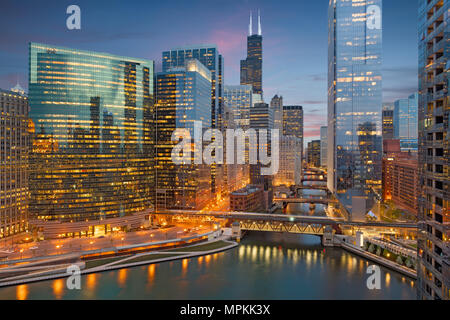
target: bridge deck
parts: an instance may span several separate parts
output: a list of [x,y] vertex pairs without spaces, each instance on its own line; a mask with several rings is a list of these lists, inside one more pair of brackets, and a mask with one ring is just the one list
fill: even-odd
[[238,212],[197,211],[181,210],[160,210],[153,214],[181,215],[213,217],[222,219],[243,220],[268,221],[290,222],[311,224],[332,225],[354,226],[357,227],[374,227],[397,228],[417,229],[417,224],[411,223],[403,223],[391,222],[387,223],[381,222],[365,222],[347,221],[343,218],[310,216],[304,216],[280,214],[268,214],[260,213]]

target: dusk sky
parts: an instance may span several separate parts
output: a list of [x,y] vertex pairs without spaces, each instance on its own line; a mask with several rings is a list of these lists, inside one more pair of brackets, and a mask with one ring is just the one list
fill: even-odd
[[[248,32],[249,12],[253,10],[255,23],[257,9],[261,12],[263,38],[263,85],[265,102],[269,103],[274,94],[282,94],[285,105],[301,104],[305,111],[305,142],[318,137],[320,125],[326,125],[327,77],[327,20],[328,0],[219,0],[123,1],[63,1],[23,1],[1,0],[0,11],[0,88],[9,89],[18,81],[26,90],[28,86],[28,43],[31,41],[134,57],[156,60],[157,71],[161,70],[161,53],[165,50],[185,45],[208,43],[216,43],[225,60],[225,85],[239,84],[239,62],[246,57],[246,37]],[[383,93],[385,102],[391,102],[417,91],[417,0],[383,0]],[[75,3],[81,7],[81,30],[67,30],[66,25],[66,7]]]

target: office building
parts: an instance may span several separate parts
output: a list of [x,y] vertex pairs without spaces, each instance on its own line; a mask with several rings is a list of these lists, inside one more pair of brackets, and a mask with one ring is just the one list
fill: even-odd
[[449,59],[448,40],[450,36],[450,17],[448,13],[450,9],[450,0],[419,0],[419,111],[418,115],[419,131],[419,177],[421,193],[419,201],[419,231],[418,252],[419,256],[418,277],[418,294],[420,299],[450,299],[450,245],[449,180],[449,115],[450,111],[448,89],[450,64]]
[[283,97],[281,96],[275,95],[272,99],[270,104],[270,108],[273,110],[274,116],[274,129],[276,129],[280,130],[280,136],[283,132]]
[[384,154],[382,162],[383,186],[383,201],[391,201],[397,207],[406,211],[412,215],[417,215],[418,208],[419,188],[419,179],[418,175],[419,171],[417,155],[410,152],[402,152],[400,146],[400,140],[392,140],[383,140],[383,148]]
[[[257,133],[263,129],[267,130],[267,145],[263,146],[262,147],[268,150],[268,155],[271,155],[271,139],[270,130],[273,129],[273,112],[267,103],[257,103],[250,109],[250,128],[254,129]],[[273,193],[273,189],[272,185],[273,181],[273,177],[268,175],[261,175],[261,171],[262,165],[259,161],[259,156],[257,164],[250,164],[250,183],[253,185],[262,185],[265,193],[265,203],[264,207],[267,211],[272,205]],[[259,152],[259,147],[261,149],[261,142],[258,136],[258,142],[257,146],[250,146],[253,148],[249,152]]]
[[330,0],[329,5],[328,105],[328,189],[337,196],[344,209],[344,213],[354,220],[365,220],[366,215],[381,196],[382,124],[382,76],[381,72],[382,58],[382,0],[362,0],[357,2],[344,0]]
[[157,74],[156,87],[156,157],[156,185],[157,209],[171,208],[176,209],[202,209],[211,199],[211,170],[209,165],[194,163],[195,155],[192,151],[188,163],[180,164],[174,163],[172,159],[172,150],[178,142],[172,140],[172,134],[177,129],[187,129],[194,140],[194,122],[199,120],[202,124],[202,132],[211,127],[211,99],[212,73],[196,59],[187,59],[184,67],[174,67]]
[[230,210],[233,212],[259,212],[264,211],[263,203],[264,201],[264,193],[262,187],[253,185],[247,185],[247,186],[231,193],[230,198]]
[[417,152],[418,148],[418,94],[416,93],[409,96],[408,98],[395,101],[394,106],[393,120],[394,128],[394,139],[399,139],[400,141],[402,151],[408,151]]
[[31,124],[30,133],[34,136],[30,164],[30,223],[45,238],[97,235],[116,230],[137,228],[142,225],[148,210],[152,209],[154,197],[154,133],[153,129],[154,69],[153,61],[35,43],[29,43],[29,99]]
[[280,136],[279,163],[279,168],[278,173],[274,176],[273,183],[274,186],[279,186],[283,185],[288,186],[297,185],[301,185],[301,170],[302,148],[302,141],[300,138],[293,136]]
[[324,168],[328,167],[327,166],[327,156],[328,148],[327,144],[328,138],[328,127],[324,126],[323,125],[320,129],[320,166]]
[[250,109],[252,106],[252,87],[249,85],[225,85],[224,88],[224,105],[228,106],[229,110],[233,113],[233,117],[237,128],[241,128],[245,130],[249,128],[250,122]]
[[28,158],[29,146],[28,123],[28,99],[23,90],[18,90],[18,92],[3,90],[0,89],[0,112],[1,116],[0,127],[0,239],[23,232],[28,229]]
[[252,16],[250,13],[249,34],[247,38],[247,57],[245,60],[241,60],[240,65],[240,85],[251,85],[253,89],[253,93],[259,95],[262,101],[263,94],[262,81],[262,34],[260,16],[258,13],[258,33],[253,35]]
[[395,139],[394,138],[394,104],[385,103],[383,104],[382,117],[382,136],[383,140]]
[[[185,67],[185,61],[191,59],[196,59],[202,63],[211,73],[211,79],[212,83],[211,90],[211,127],[221,129],[222,126],[221,121],[223,105],[224,77],[224,61],[223,57],[219,52],[216,45],[204,44],[206,45],[198,45],[176,48],[162,53],[162,71],[165,72],[175,67]],[[217,195],[221,193],[223,186],[222,182],[223,168],[221,165],[213,164],[211,166],[211,192]]]
[[310,142],[308,142],[307,149],[307,162],[310,166],[315,167],[320,167],[320,158],[321,144],[320,140],[314,140]]

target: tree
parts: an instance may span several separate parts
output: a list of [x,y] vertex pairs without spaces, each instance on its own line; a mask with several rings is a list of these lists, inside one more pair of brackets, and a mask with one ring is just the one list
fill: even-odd
[[376,253],[379,257],[380,255],[381,257],[382,251],[381,247],[378,247]]
[[375,249],[375,248],[374,244],[370,244],[368,251],[371,253],[374,253]]
[[396,261],[399,265],[403,265],[403,260],[401,256],[399,254],[396,260]]

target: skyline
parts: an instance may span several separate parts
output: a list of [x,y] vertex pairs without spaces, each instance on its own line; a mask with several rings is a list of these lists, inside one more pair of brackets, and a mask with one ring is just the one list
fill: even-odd
[[[217,44],[219,50],[225,57],[225,85],[239,85],[239,62],[246,57],[246,38],[248,33],[249,13],[253,12],[253,31],[257,29],[257,12],[260,11],[263,37],[263,79],[264,97],[267,103],[276,94],[282,95],[286,105],[303,105],[305,113],[305,143],[318,138],[320,134],[318,127],[326,125],[327,87],[327,21],[328,1],[322,0],[313,2],[283,1],[282,6],[272,1],[234,1],[230,2],[216,1],[205,7],[206,1],[200,0],[188,3],[176,2],[179,9],[172,13],[174,22],[168,24],[164,14],[147,15],[154,10],[169,12],[169,4],[159,3],[155,4],[143,3],[142,10],[136,12],[123,1],[90,3],[86,1],[77,2],[81,9],[81,30],[67,30],[65,23],[68,1],[55,1],[53,6],[35,8],[32,12],[22,10],[30,1],[25,0],[19,5],[10,0],[3,3],[5,17],[0,23],[0,28],[9,31],[1,35],[0,56],[0,88],[11,89],[18,81],[28,91],[27,68],[28,43],[32,41],[73,48],[155,60],[157,72],[161,70],[161,52],[176,47],[209,43]],[[383,101],[390,102],[408,96],[417,90],[417,17],[417,4],[407,0],[386,1],[383,6]],[[188,14],[196,23],[188,26],[186,35],[179,32],[186,22],[181,16]],[[39,25],[39,32],[35,31],[18,22],[27,20],[27,24]],[[223,20],[213,18],[219,7]],[[127,25],[127,32],[122,31],[122,25]],[[314,33],[310,28],[311,24],[315,26]],[[163,31],[156,29],[160,26],[164,27]],[[294,19],[299,16],[305,19]],[[300,54],[292,55],[292,51]]]

